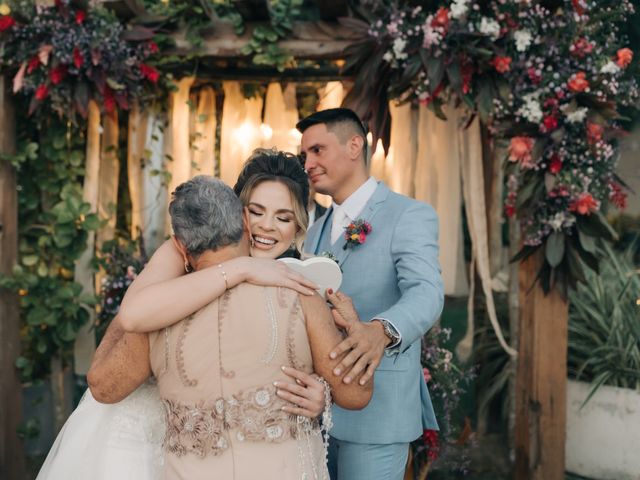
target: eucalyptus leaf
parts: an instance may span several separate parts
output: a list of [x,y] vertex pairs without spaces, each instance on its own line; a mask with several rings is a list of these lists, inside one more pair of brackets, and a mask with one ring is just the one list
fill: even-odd
[[545,249],[545,257],[550,265],[554,268],[558,266],[561,263],[565,253],[565,235],[559,231],[555,231],[547,238]]

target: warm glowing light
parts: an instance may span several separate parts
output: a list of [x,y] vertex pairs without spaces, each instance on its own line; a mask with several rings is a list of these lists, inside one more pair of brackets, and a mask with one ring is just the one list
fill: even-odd
[[639,297],[636,301],[636,305],[640,306],[640,299]]
[[273,129],[268,125],[263,123],[259,126],[262,137],[264,141],[270,141],[273,136]]
[[289,134],[293,139],[296,143],[299,143],[301,141],[302,135],[296,128],[294,128],[289,131]]
[[373,142],[373,137],[371,132],[369,132],[366,137],[368,145],[371,146]]
[[255,134],[255,130],[253,126],[248,122],[244,122],[238,127],[234,131],[234,137],[238,140],[243,141],[247,141]]

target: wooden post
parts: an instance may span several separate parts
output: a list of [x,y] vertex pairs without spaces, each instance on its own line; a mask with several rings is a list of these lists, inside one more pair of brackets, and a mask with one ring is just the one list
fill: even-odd
[[[16,432],[22,417],[22,389],[15,365],[15,361],[20,352],[19,317],[18,302],[15,294],[0,291],[0,478],[9,479],[25,479],[23,444]],[[11,274],[13,267],[17,262],[17,191],[15,170],[6,162],[0,160],[0,274]],[[15,148],[15,117],[9,89],[10,83],[5,76],[0,76],[0,153],[13,153]]]
[[516,415],[515,438],[516,455],[515,480],[564,480],[566,409],[568,304],[555,289],[546,296],[538,285],[531,289],[542,261],[541,253],[526,260],[520,267],[520,318],[518,366],[516,392]]

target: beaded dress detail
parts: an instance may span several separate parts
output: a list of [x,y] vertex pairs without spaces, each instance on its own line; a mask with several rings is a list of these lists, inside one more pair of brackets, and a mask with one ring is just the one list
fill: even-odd
[[[297,293],[284,289],[241,284],[168,331],[154,332],[150,337],[152,370],[157,374],[159,391],[164,405],[166,425],[164,478],[194,480],[216,478],[240,480],[260,478],[276,478],[284,480],[311,480],[328,478],[323,440],[318,422],[287,414],[280,408],[285,404],[276,394],[273,381],[293,381],[281,372],[281,365],[301,367],[311,374],[312,361],[303,312],[299,306]],[[166,366],[167,350],[181,354],[170,356]]]

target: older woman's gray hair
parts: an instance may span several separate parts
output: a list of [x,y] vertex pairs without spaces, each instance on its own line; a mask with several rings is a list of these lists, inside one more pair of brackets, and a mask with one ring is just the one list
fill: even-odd
[[207,250],[216,250],[225,246],[237,244],[243,236],[242,204],[231,188],[212,176],[200,175],[178,186],[172,195],[172,200],[169,206],[172,227],[175,235],[191,255],[197,256]]

